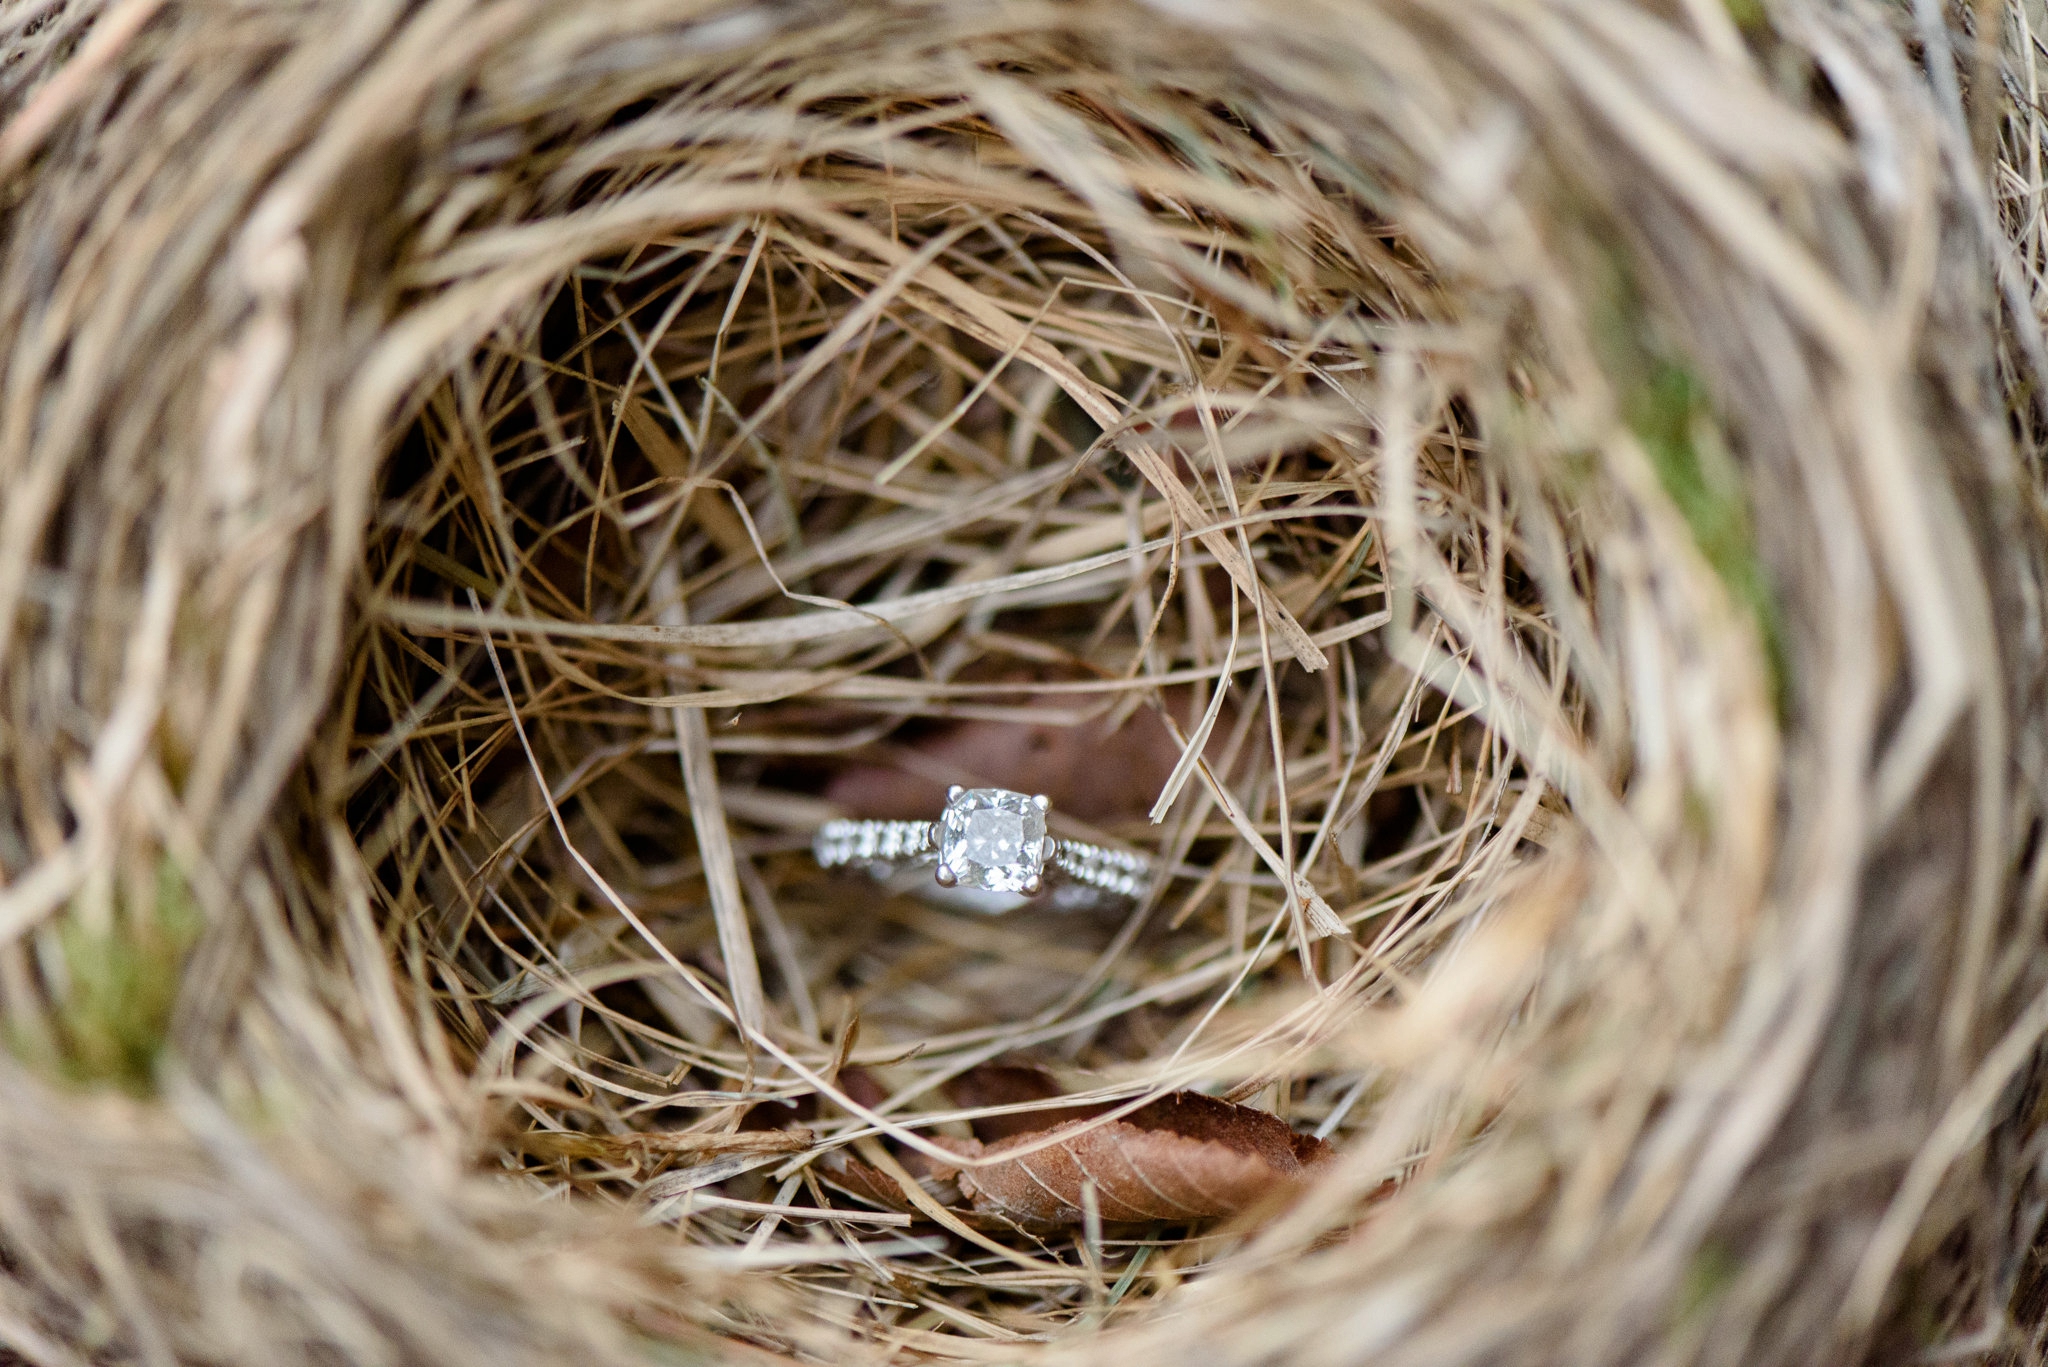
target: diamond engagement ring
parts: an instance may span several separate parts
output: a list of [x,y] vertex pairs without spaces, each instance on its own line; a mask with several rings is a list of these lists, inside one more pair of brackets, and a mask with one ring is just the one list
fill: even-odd
[[[1046,893],[1057,910],[1078,910],[1142,898],[1150,885],[1154,863],[1146,856],[1083,842],[1052,838],[1045,830],[1049,799],[996,788],[966,788],[954,785],[938,821],[836,820],[823,824],[813,840],[813,854],[821,868],[861,867],[877,878],[925,893],[935,900],[996,914]],[[933,865],[931,880],[907,882],[903,876]]]

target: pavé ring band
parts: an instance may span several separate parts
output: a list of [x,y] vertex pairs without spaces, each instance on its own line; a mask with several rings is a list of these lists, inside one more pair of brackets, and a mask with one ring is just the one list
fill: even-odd
[[993,788],[970,789],[955,785],[948,790],[946,806],[937,822],[893,820],[836,820],[825,823],[813,838],[813,855],[821,868],[862,867],[879,879],[894,881],[905,871],[932,866],[937,900],[989,912],[1001,912],[1046,893],[1058,910],[1074,910],[1143,897],[1151,882],[1154,861],[1143,855],[1047,835],[1048,798]]

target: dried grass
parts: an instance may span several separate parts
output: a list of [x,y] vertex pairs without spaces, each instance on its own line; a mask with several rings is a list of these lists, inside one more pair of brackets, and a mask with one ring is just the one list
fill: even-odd
[[[1045,4],[280,6],[19,0],[0,6],[0,321],[0,1012],[0,1350],[30,1362],[1075,1361],[1346,1364],[2040,1360],[2045,1328],[2038,1042],[2048,1030],[2040,461],[2044,239],[2040,7],[1390,0]],[[1257,1105],[1337,1147],[1310,1187],[1222,1223],[1003,1229],[919,1177],[997,1115],[1128,1114],[1178,1088]],[[1129,917],[957,915],[811,866],[807,834],[828,815],[926,816],[954,778],[1055,790],[1057,831],[1156,854],[1175,876]],[[1007,1107],[962,1084],[1005,1058],[1049,1067],[1062,1095]]]

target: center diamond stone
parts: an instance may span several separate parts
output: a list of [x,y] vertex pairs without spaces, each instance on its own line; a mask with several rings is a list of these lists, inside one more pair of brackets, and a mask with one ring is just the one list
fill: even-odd
[[1040,876],[1049,850],[1044,809],[1035,798],[1006,789],[966,789],[950,799],[940,820],[938,862],[953,873],[959,886],[1003,892],[1020,892]]

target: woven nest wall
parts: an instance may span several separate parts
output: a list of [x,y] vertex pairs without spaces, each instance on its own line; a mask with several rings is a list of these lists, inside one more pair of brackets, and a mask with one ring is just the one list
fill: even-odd
[[[2048,1032],[2042,570],[2038,5],[1276,2],[252,5],[14,2],[0,7],[0,1015],[0,1359],[38,1363],[982,1362],[1457,1363],[2038,1361],[2043,1328],[2040,1040]],[[1154,857],[1164,873],[1137,906],[973,916],[811,861],[810,832],[828,817],[930,818],[953,781],[1047,793],[1056,834]]]

